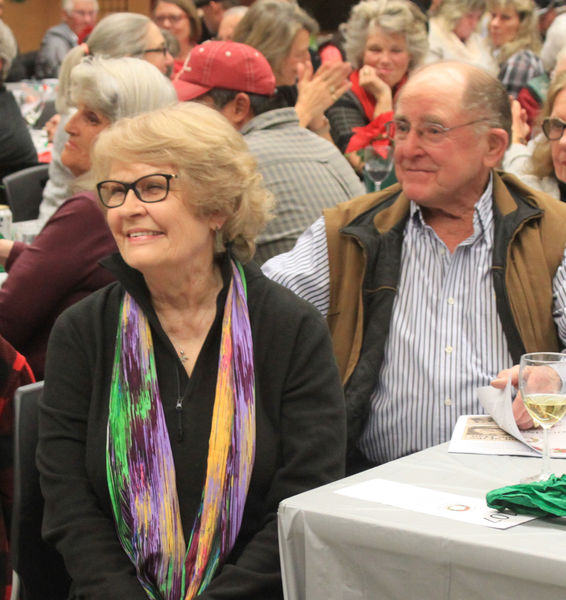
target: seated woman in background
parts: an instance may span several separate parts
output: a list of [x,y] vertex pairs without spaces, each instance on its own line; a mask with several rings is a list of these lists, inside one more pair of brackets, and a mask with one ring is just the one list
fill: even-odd
[[347,77],[351,69],[349,64],[339,61],[322,65],[314,74],[309,51],[310,37],[318,32],[318,23],[297,5],[277,0],[257,0],[248,10],[237,26],[233,34],[233,40],[253,47],[260,51],[268,61],[274,73],[279,96],[283,98],[286,106],[294,106],[301,125],[330,140],[328,122],[324,113],[336,100],[350,88]]
[[[0,20],[0,182],[3,177],[17,171],[37,163],[37,154],[29,132],[27,124],[13,95],[4,85],[5,80],[13,60],[17,53],[17,48],[15,40],[9,28]],[[5,203],[2,189],[0,187],[0,203]]]
[[182,69],[183,65],[194,46],[200,42],[202,31],[202,25],[195,5],[193,0],[158,0],[155,5],[153,15],[153,19],[159,28],[169,30],[175,37],[179,45],[179,52],[174,56],[173,77]]
[[[67,307],[113,280],[112,275],[97,263],[101,258],[115,251],[115,245],[92,192],[79,192],[64,202],[49,220],[31,245],[9,240],[0,240],[0,264],[4,265],[9,275],[0,290],[0,333],[20,352],[28,359],[38,379],[42,379],[48,336],[56,317]],[[97,135],[114,121],[175,102],[176,96],[173,86],[155,67],[144,61],[132,58],[106,60],[94,58],[78,65],[72,70],[70,87],[71,101],[78,108],[65,127],[69,137],[61,155],[62,163],[77,177],[86,173],[90,168],[90,152]]]
[[283,598],[277,542],[277,506],[282,499],[343,476],[345,445],[345,406],[326,323],[313,307],[265,277],[253,261],[254,239],[266,221],[271,201],[242,136],[215,110],[196,103],[187,103],[120,122],[100,135],[94,150],[93,166],[99,197],[120,252],[105,262],[119,280],[66,311],[54,326],[48,352],[44,398],[40,418],[39,467],[45,500],[44,535],[60,551],[73,582],[73,598],[125,598],[129,600],[213,598],[259,600]]
[[516,175],[529,186],[547,193],[562,201],[566,201],[566,138],[563,134],[566,123],[566,72],[561,71],[551,83],[543,110],[542,133],[526,145],[518,143],[520,123],[517,119],[517,106],[514,107],[513,142],[506,153],[503,165],[504,169]]
[[356,152],[371,144],[376,138],[386,138],[385,124],[392,119],[393,102],[396,95],[407,79],[410,70],[419,65],[425,57],[428,48],[426,18],[413,2],[406,0],[364,0],[352,8],[349,20],[343,27],[346,55],[355,70],[349,77],[353,88],[341,97],[327,112],[331,128],[331,135],[339,149],[346,154],[354,168],[359,172],[363,166],[363,160]]
[[429,21],[429,50],[425,62],[430,63],[442,60],[454,60],[482,67],[495,76],[498,72],[498,66],[493,57],[487,40],[477,32],[478,24],[485,11],[486,0],[443,0],[434,16]]
[[532,0],[488,0],[488,9],[490,13],[489,28],[490,39],[493,50],[493,55],[499,66],[499,78],[509,94],[515,98],[530,79],[544,73],[542,62],[538,55],[540,48],[540,40],[535,9],[535,5]]
[[60,70],[56,107],[62,118],[57,128],[55,135],[51,162],[49,166],[49,179],[44,190],[37,226],[37,233],[57,209],[71,194],[70,187],[74,179],[73,174],[61,163],[61,153],[68,138],[65,128],[71,109],[68,105],[70,75],[74,67],[86,56],[96,56],[106,58],[117,58],[128,56],[143,59],[157,67],[162,73],[167,74],[172,69],[173,59],[167,50],[163,34],[151,19],[141,14],[122,12],[106,16],[98,23],[89,36],[88,44],[83,44],[73,49],[66,55]]

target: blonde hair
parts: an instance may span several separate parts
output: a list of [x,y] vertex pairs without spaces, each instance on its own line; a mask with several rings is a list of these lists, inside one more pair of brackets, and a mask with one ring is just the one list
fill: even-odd
[[183,103],[120,121],[100,133],[94,147],[92,162],[92,172],[97,181],[108,178],[113,163],[144,163],[158,167],[168,167],[176,170],[186,194],[188,204],[200,217],[220,213],[226,220],[221,230],[222,242],[218,251],[223,251],[228,244],[237,258],[244,263],[254,255],[255,239],[269,218],[273,201],[271,193],[266,190],[255,160],[249,152],[244,139],[223,116],[213,109],[198,103]]
[[454,30],[459,21],[465,16],[471,13],[480,12],[485,12],[486,6],[486,0],[443,0],[440,5],[435,15],[435,19],[441,22],[445,30],[450,32]]
[[305,29],[310,35],[318,33],[318,23],[297,5],[276,0],[256,0],[246,13],[238,24],[233,35],[233,41],[243,43],[253,47],[263,54],[268,61],[276,77],[281,75],[280,70],[284,60],[289,54],[296,35],[301,29]]
[[[543,134],[540,140],[536,144],[531,157],[532,174],[540,178],[551,176],[555,177],[555,172],[552,158],[551,143]],[[558,94],[566,89],[566,70],[556,75],[555,79],[551,82],[540,118],[541,120],[551,115],[556,98]]]
[[363,56],[368,36],[374,29],[379,28],[387,35],[400,34],[405,36],[408,52],[410,56],[409,69],[413,69],[421,63],[428,50],[427,18],[411,0],[363,0],[352,8],[348,22],[342,25],[340,29],[345,39],[344,46],[347,58],[355,70],[363,67]]
[[498,9],[503,9],[510,7],[515,9],[519,17],[520,22],[517,34],[514,39],[502,45],[496,57],[499,64],[503,64],[507,59],[520,50],[530,50],[536,53],[540,50],[541,44],[540,35],[538,29],[538,21],[535,10],[536,8],[532,0],[488,0],[487,6],[489,11],[493,12]]

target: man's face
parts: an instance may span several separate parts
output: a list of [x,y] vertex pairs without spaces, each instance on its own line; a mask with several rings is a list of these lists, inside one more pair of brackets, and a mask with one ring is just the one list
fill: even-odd
[[63,14],[63,19],[75,34],[79,35],[87,29],[91,29],[96,24],[97,12],[95,3],[91,0],[75,0],[73,4],[73,8],[70,14],[65,12]]
[[[396,174],[406,196],[424,208],[445,209],[449,210],[473,206],[481,195],[487,181],[490,166],[486,165],[484,158],[488,147],[487,132],[477,134],[472,125],[460,126],[480,118],[481,115],[466,113],[461,107],[465,78],[458,70],[429,68],[409,81],[401,93],[394,116],[409,126],[408,134],[404,140],[395,139],[394,155]],[[461,126],[440,136],[431,143],[421,133],[427,124],[436,124],[449,128]]]

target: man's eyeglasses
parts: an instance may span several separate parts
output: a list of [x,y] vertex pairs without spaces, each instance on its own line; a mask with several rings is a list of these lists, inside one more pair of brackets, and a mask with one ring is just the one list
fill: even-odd
[[[426,122],[415,128],[418,135],[425,144],[433,145],[441,142],[447,137],[448,133],[457,129],[488,120],[483,118],[451,127],[446,127],[440,124],[431,122]],[[406,140],[413,126],[407,121],[400,118],[387,122],[385,126],[388,138],[394,141],[402,141]]]
[[168,48],[164,45],[159,47],[147,49],[143,51],[144,54],[149,53],[161,53],[164,57],[166,56],[168,52]]
[[139,200],[146,203],[153,203],[165,200],[169,192],[171,179],[177,178],[179,175],[159,173],[155,173],[141,177],[130,183],[113,180],[106,180],[99,182],[96,186],[99,198],[103,205],[108,208],[113,208],[121,206],[125,201],[128,191],[131,189]]
[[556,117],[548,117],[543,120],[542,127],[543,132],[547,139],[551,141],[555,141],[559,140],[563,136],[564,130],[566,127],[566,123],[560,119]]
[[159,27],[163,27],[167,21],[175,25],[179,23],[183,18],[188,18],[186,14],[182,13],[181,14],[171,15],[161,15],[154,17],[154,21]]

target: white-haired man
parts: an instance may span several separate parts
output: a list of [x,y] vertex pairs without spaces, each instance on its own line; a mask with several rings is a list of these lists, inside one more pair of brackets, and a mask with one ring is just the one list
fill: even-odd
[[57,77],[61,63],[68,52],[86,37],[95,25],[98,12],[98,0],[62,0],[62,22],[47,31],[42,41],[36,60],[36,77],[41,78]]

